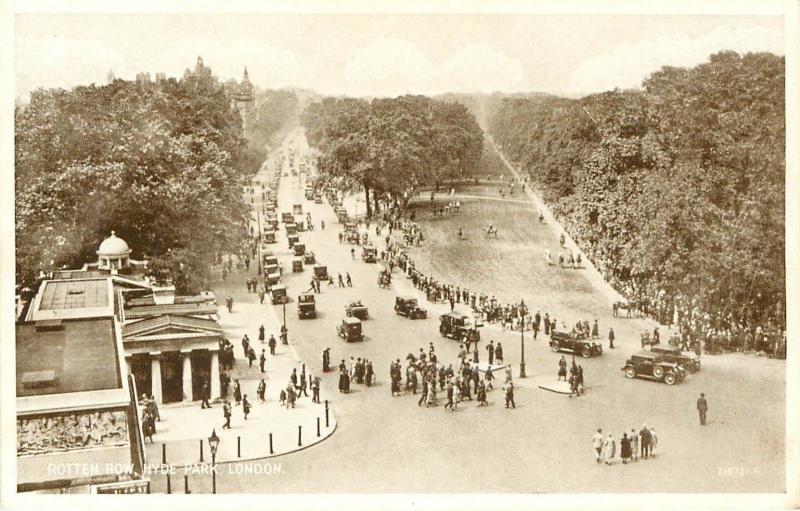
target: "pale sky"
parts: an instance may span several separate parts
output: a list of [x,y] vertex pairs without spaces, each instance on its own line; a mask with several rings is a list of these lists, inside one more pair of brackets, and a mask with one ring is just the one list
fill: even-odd
[[138,71],[179,76],[201,55],[220,79],[240,78],[246,65],[252,81],[261,89],[294,86],[312,89],[323,94],[390,96],[407,93],[433,94],[445,92],[516,92],[537,91],[574,94],[640,86],[642,79],[663,65],[690,66],[703,62],[710,54],[727,48],[742,53],[761,50],[785,55],[784,18],[775,16],[635,16],[508,15],[306,14],[281,15],[259,14],[147,14],[59,15],[27,14],[16,16],[16,96],[21,97],[36,87],[67,87],[80,84],[105,83],[109,69],[119,78],[133,79]]

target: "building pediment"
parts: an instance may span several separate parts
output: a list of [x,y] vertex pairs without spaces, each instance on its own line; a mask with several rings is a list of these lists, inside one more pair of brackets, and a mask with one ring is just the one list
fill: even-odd
[[222,329],[216,321],[208,319],[183,316],[164,315],[158,317],[150,318],[124,324],[122,331],[123,341],[172,338],[197,337],[222,337]]

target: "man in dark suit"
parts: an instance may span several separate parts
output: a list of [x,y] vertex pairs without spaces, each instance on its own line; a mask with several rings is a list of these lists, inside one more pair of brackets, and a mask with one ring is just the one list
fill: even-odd
[[201,409],[210,408],[209,399],[209,386],[208,381],[204,381],[201,391],[202,400],[201,403]]
[[701,426],[706,424],[706,416],[708,408],[707,400],[706,399],[704,393],[700,393],[700,397],[697,401],[697,409],[699,413],[700,421]]

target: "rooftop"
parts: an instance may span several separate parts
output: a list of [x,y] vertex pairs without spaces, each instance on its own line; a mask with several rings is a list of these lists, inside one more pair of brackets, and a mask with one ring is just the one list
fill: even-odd
[[75,320],[32,322],[18,324],[16,332],[16,385],[17,397],[22,397],[113,389],[122,387],[113,319],[109,318],[94,318]]
[[108,278],[98,278],[59,280],[48,280],[43,282],[36,296],[29,319],[34,320],[82,318],[108,316],[113,315],[113,308],[111,300],[111,284]]

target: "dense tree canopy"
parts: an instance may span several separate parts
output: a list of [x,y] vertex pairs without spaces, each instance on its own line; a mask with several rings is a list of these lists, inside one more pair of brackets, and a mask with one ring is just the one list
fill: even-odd
[[421,96],[404,96],[391,99],[376,99],[369,102],[363,100],[327,98],[309,106],[304,113],[302,121],[306,127],[309,142],[321,151],[320,168],[327,176],[339,179],[344,186],[362,186],[367,197],[368,216],[371,212],[370,197],[376,207],[380,199],[402,203],[423,185],[437,185],[446,180],[468,176],[476,170],[483,146],[483,133],[472,115],[462,104],[440,102]]
[[215,253],[238,249],[245,233],[245,211],[238,177],[245,145],[239,115],[233,112],[221,88],[189,75],[180,81],[172,79],[153,84],[117,80],[108,85],[34,91],[29,105],[17,108],[15,115],[16,251],[18,283],[30,283],[39,270],[64,264],[74,266],[88,260],[93,262],[98,244],[113,229],[132,246],[134,257],[150,257],[156,265],[178,268],[186,274],[173,276],[185,292],[195,291]]
[[756,316],[777,316],[785,286],[784,253],[784,175],[785,171],[784,58],[772,55],[721,52],[695,68],[664,68],[645,79],[643,90],[606,92],[576,100],[547,98],[505,100],[492,112],[489,130],[510,160],[526,172],[573,236],[611,282],[632,296],[659,290],[695,297],[708,308]]

